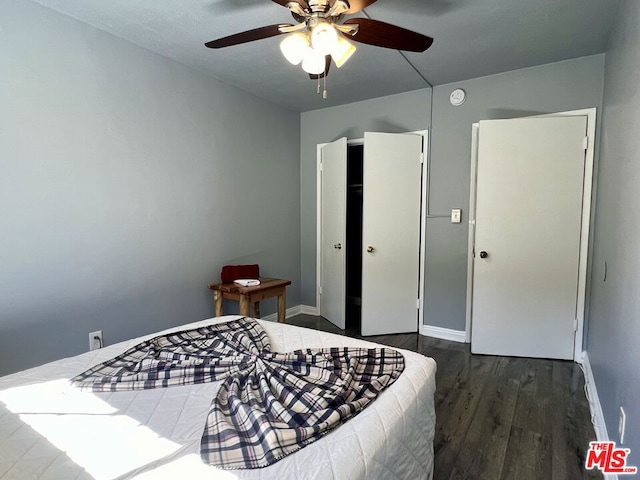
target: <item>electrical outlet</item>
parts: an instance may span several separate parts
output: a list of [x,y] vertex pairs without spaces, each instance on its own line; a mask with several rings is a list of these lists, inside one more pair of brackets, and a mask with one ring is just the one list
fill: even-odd
[[91,332],[89,335],[89,341],[90,351],[102,348],[104,346],[103,341],[103,337],[102,330],[98,330],[98,331]]
[[626,423],[626,415],[624,410],[622,406],[620,408],[619,424],[618,428],[619,438],[619,443],[622,444],[624,443],[624,438]]

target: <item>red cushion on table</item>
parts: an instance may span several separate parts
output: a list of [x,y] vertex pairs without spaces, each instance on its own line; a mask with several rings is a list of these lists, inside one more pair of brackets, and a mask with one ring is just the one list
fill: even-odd
[[252,264],[250,265],[229,265],[223,266],[221,273],[221,279],[223,283],[227,283],[232,282],[237,279],[255,279],[259,278],[259,264]]

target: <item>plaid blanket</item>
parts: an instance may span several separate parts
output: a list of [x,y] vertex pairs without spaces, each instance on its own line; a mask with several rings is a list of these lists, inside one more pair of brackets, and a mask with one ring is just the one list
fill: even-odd
[[201,456],[204,462],[227,469],[243,469],[265,467],[317,440],[358,413],[375,399],[378,394],[396,380],[404,369],[404,357],[393,349],[332,348],[296,350],[288,353],[272,352],[267,334],[254,319],[242,318],[234,321],[159,336],[136,345],[120,355],[94,367],[73,378],[71,384],[96,391],[113,391],[155,388],[224,380],[209,410],[201,441]]

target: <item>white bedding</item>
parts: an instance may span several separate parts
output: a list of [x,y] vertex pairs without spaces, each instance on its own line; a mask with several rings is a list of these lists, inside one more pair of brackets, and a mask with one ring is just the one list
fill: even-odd
[[[223,471],[202,463],[199,454],[199,444],[208,410],[219,383],[127,392],[103,393],[84,392],[68,385],[68,379],[96,364],[111,358],[143,340],[162,333],[231,320],[238,316],[229,316],[198,322],[139,338],[0,378],[0,479],[103,479],[152,478],[284,480],[321,479],[424,479],[432,477],[435,421],[434,401],[436,365],[432,359],[402,349],[407,366],[398,380],[359,415],[316,442],[264,469]],[[260,321],[270,338],[273,350],[283,352],[302,348],[340,346],[372,346],[370,342],[284,324]]]

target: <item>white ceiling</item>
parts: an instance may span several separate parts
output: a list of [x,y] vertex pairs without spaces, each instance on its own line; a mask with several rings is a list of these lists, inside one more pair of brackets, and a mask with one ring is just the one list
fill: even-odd
[[203,43],[217,38],[266,25],[294,22],[288,10],[269,0],[35,0],[39,3],[188,66],[204,72],[256,95],[295,111],[304,111],[428,87],[423,78],[436,85],[572,58],[604,52],[619,0],[379,0],[365,11],[370,17],[425,34],[435,38],[433,46],[424,53],[404,53],[420,74],[396,51],[359,44],[356,54],[339,70],[333,65],[327,80],[329,97],[326,101],[316,94],[316,84],[298,67],[290,65],[280,54],[277,37],[218,50],[207,49]]

